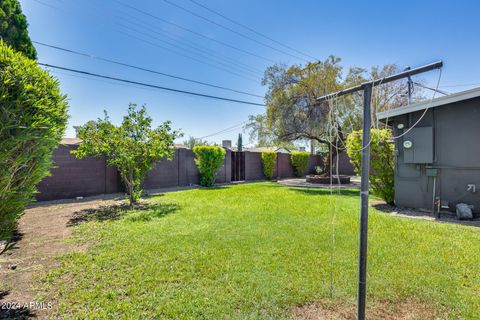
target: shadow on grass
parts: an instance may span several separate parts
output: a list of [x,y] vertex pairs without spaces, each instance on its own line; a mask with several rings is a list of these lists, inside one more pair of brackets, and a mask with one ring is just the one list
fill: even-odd
[[0,309],[0,319],[20,320],[36,318],[36,315],[28,308],[23,306],[19,308]]
[[[11,250],[15,250],[19,248],[17,244],[23,237],[23,233],[19,232],[18,229],[15,229],[9,239],[4,241],[4,243],[0,244],[0,256],[6,253]],[[2,298],[0,295],[0,299]]]
[[4,301],[5,297],[7,297],[10,291],[0,291],[0,303],[2,304],[2,308],[0,308],[0,319],[29,319],[37,317],[28,307],[20,306],[19,308],[14,304],[8,301]]
[[378,202],[370,205],[372,207],[379,211],[386,213],[392,213],[392,212],[397,210],[397,208],[395,206],[387,204],[388,203],[382,202]]
[[[290,190],[308,195],[319,196],[323,195],[328,197],[331,193],[330,189],[317,188],[313,189],[313,188],[290,187],[289,190]],[[358,197],[359,195],[359,190],[345,189],[339,189],[340,195],[344,196],[353,197]],[[335,188],[334,187],[333,194],[337,194],[337,189]]]
[[131,207],[127,204],[104,206],[93,209],[85,209],[74,213],[71,219],[68,221],[67,226],[74,226],[84,222],[93,221],[106,221],[117,220],[131,213],[137,214],[138,219],[131,219],[134,220],[150,220],[146,218],[161,217],[180,209],[178,205],[173,203],[161,204],[148,204],[142,203]]

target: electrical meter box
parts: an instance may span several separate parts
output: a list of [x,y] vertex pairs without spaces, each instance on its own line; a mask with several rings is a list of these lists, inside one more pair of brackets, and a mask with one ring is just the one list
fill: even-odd
[[433,127],[415,127],[408,132],[403,138],[402,146],[403,148],[403,163],[429,164],[433,162]]

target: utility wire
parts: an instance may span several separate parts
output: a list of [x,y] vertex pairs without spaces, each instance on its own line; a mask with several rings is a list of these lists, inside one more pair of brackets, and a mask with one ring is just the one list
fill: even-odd
[[197,51],[202,52],[202,56],[206,51],[207,55],[207,58],[221,60],[225,61],[230,64],[235,65],[236,68],[243,72],[247,71],[253,73],[257,76],[263,76],[263,71],[252,67],[247,64],[226,56],[206,47],[192,42],[185,42],[168,35],[171,32],[154,25],[153,23],[149,22],[144,19],[140,19],[122,10],[116,9],[117,12],[120,13],[120,18],[116,15],[122,22],[127,20],[127,22],[138,26],[151,32],[162,36],[179,43],[185,46],[192,48]]
[[448,95],[451,94],[447,92],[439,89],[436,89],[429,87],[417,82],[412,82],[416,85],[422,88],[437,92],[444,95]]
[[[157,20],[173,26],[180,29],[217,43],[230,48],[238,51],[270,62],[275,63],[276,61],[271,59],[237,47],[211,37],[205,35],[201,33],[182,26],[180,25],[159,17],[143,10],[137,8],[119,0],[111,0],[121,5],[130,9]],[[37,1],[39,0],[34,0]]]
[[261,41],[259,41],[249,36],[221,24],[214,21],[202,15],[196,13],[184,7],[172,2],[168,0],[162,0],[165,2],[196,17],[197,17],[206,21],[221,28],[231,32],[244,38],[254,42],[258,44],[276,51],[294,58],[308,62],[308,60],[289,53],[283,50],[274,47]]
[[288,49],[298,53],[306,57],[310,58],[314,60],[320,60],[308,54],[302,52],[294,48],[274,39],[258,31],[230,18],[223,14],[204,5],[194,0],[188,0],[191,2],[218,16],[219,16],[230,22],[239,26],[262,37],[271,41]]
[[215,136],[219,134],[220,134],[235,130],[240,126],[241,126],[247,123],[249,121],[247,120],[229,127],[213,133],[211,134],[209,134],[198,139],[204,139],[208,137]]
[[[258,83],[258,79],[257,79],[237,73],[230,69],[218,66],[213,64],[196,58],[184,53],[168,47],[163,46],[159,44],[137,36],[124,31],[114,27],[102,20],[97,19],[93,22],[101,25],[105,25],[115,31],[120,33],[125,36],[143,42],[160,49],[172,52],[177,55],[182,56],[195,61],[209,66],[217,69],[253,82]],[[34,0],[34,1],[47,6],[51,8],[69,14],[73,13],[68,10],[47,4],[39,0]],[[87,18],[81,17],[83,19],[90,22]],[[135,32],[145,34],[139,30]],[[146,36],[154,37],[152,35],[146,34]],[[78,15],[75,11],[74,15]]]
[[170,51],[176,54],[190,59],[223,71],[228,73],[242,78],[257,83],[257,80],[251,77],[242,75],[231,70],[225,69],[225,68],[214,65],[208,62],[203,61],[196,58],[175,50],[173,49],[168,48],[151,41],[123,31],[119,31],[128,37],[132,38],[137,40],[148,44],[155,47]]
[[258,95],[234,89],[200,81],[182,77],[166,73],[151,69],[141,67],[118,61],[100,57],[96,56],[86,53],[73,50],[44,43],[36,41],[31,41],[34,43],[43,46],[62,51],[86,57],[93,59],[102,61],[114,64],[147,72],[180,80],[198,84],[215,88],[225,90],[231,91],[237,93],[256,97],[263,98],[263,96]]
[[160,35],[185,46],[192,48],[203,53],[205,53],[212,57],[215,57],[226,62],[240,67],[258,75],[262,75],[263,71],[262,71],[247,64],[236,60],[228,56],[222,54],[205,46],[191,41],[192,40],[183,41],[170,35],[170,32],[158,27],[152,23],[145,21],[137,21],[138,19],[130,14],[121,10],[116,10],[121,15],[115,17],[122,20],[130,23],[138,25],[148,30],[153,33]]
[[266,106],[263,104],[247,101],[234,99],[195,92],[166,87],[140,82],[110,76],[93,73],[81,70],[73,69],[44,63],[38,62],[38,64],[46,67],[68,71],[80,74],[82,74],[121,82],[126,83],[158,89],[168,91],[207,98],[226,101],[244,104],[259,106]]
[[447,85],[446,85],[439,86],[443,88],[454,87],[471,86],[479,86],[480,84],[480,83],[471,83],[467,84],[463,84]]
[[[216,64],[221,66],[221,70],[231,73],[235,74],[242,77],[248,77],[248,79],[256,81],[256,79],[250,76],[261,76],[251,71],[220,61],[217,59],[200,52],[198,49],[193,49],[185,48],[178,44],[160,38],[128,25],[124,24],[120,22],[116,22],[116,26],[117,25],[129,31],[133,31],[142,35],[148,37],[172,47],[181,50],[180,52],[175,50],[174,52],[179,55],[181,55],[198,62],[212,66],[216,68],[220,68],[207,61],[210,60]],[[128,23],[135,24],[140,28],[144,27],[140,24],[126,21]],[[164,48],[169,51],[174,51],[169,48]],[[149,32],[158,33],[155,31],[151,31]],[[182,50],[187,53],[181,52]]]

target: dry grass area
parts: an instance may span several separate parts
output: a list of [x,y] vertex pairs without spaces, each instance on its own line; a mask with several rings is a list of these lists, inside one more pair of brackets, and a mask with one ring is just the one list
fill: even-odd
[[67,200],[37,203],[28,208],[20,219],[15,237],[16,241],[13,246],[0,256],[0,303],[21,306],[20,310],[0,310],[0,318],[27,318],[33,316],[40,318],[46,317],[45,304],[30,308],[23,308],[23,306],[29,305],[33,302],[42,303],[47,303],[52,301],[44,301],[43,297],[37,296],[38,276],[59,265],[56,257],[70,252],[85,251],[85,246],[66,241],[72,235],[70,226],[79,212],[114,204],[119,204],[120,200],[111,196],[107,197],[92,197],[81,201]]
[[[425,304],[420,304],[412,301],[402,302],[383,301],[381,302],[375,302],[373,305],[369,304],[367,308],[367,319],[374,320],[430,320],[437,319],[435,309]],[[325,301],[322,303],[318,303],[297,307],[292,310],[292,317],[297,320],[356,320],[356,308],[355,304],[344,304]]]

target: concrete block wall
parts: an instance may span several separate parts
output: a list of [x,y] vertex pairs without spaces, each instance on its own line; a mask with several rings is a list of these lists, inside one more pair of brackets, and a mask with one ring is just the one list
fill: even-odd
[[80,196],[87,196],[108,193],[113,193],[121,191],[117,170],[114,168],[107,167],[104,158],[87,157],[81,160],[78,159],[73,155],[69,153],[78,147],[74,145],[61,145],[53,152],[53,163],[54,167],[50,170],[51,175],[46,177],[37,185],[38,193],[36,197],[39,201],[69,198]]
[[[79,160],[69,152],[75,149],[77,145],[61,145],[54,151],[53,158],[55,167],[51,169],[51,176],[44,178],[37,186],[39,192],[36,197],[39,201],[69,198],[119,192],[124,191],[120,176],[115,168],[108,167],[104,158],[94,158],[90,157]],[[145,189],[154,189],[199,184],[200,179],[198,170],[194,160],[193,150],[181,148],[176,150],[173,160],[163,160],[157,163],[147,175],[142,186]],[[261,152],[245,152],[245,181],[264,180]],[[294,172],[290,159],[290,155],[286,153],[278,153],[274,177],[279,179],[294,177]],[[230,150],[226,150],[225,160],[217,175],[216,183],[231,183],[232,171],[232,158]],[[315,166],[323,165],[322,157],[317,155],[311,155],[306,174],[313,173]]]

